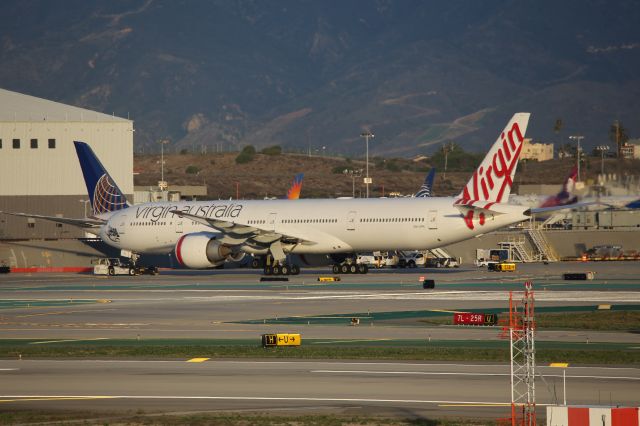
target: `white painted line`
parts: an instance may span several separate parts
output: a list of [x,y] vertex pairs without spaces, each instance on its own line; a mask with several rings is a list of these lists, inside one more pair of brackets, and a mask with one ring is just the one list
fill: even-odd
[[0,368],[0,371],[17,371],[20,369],[18,368]]
[[394,374],[405,375],[447,375],[470,376],[509,376],[509,373],[475,373],[453,372],[432,372],[410,371],[396,371],[354,370],[310,370],[311,373],[343,374],[375,374],[390,375]]
[[[418,375],[445,375],[468,376],[509,376],[509,373],[479,373],[457,372],[431,372],[409,371],[386,371],[364,370],[311,370],[310,373],[345,374],[395,374]],[[595,379],[618,380],[640,380],[640,377],[616,376],[605,376],[583,375],[566,375],[567,378],[580,378]],[[562,375],[554,374],[544,374],[543,377],[563,377]]]
[[[185,396],[153,395],[0,395],[0,399],[27,398],[41,398],[39,399],[52,398],[118,399],[151,400],[205,400],[260,401],[291,401],[314,402],[347,402],[370,403],[390,403],[421,404],[480,404],[484,405],[511,404],[507,402],[483,401],[465,401],[431,400],[395,399],[341,398],[301,397],[272,397],[250,396]],[[538,406],[546,406],[551,404],[537,403]]]
[[40,344],[58,343],[65,342],[73,342],[92,341],[105,340],[109,340],[109,338],[89,338],[87,339],[74,339],[54,340],[46,341],[32,342],[28,343],[33,345]]
[[366,339],[344,340],[336,340],[317,342],[313,342],[310,344],[326,344],[341,343],[362,342],[370,342],[389,341],[393,339],[387,338],[380,338],[378,339]]

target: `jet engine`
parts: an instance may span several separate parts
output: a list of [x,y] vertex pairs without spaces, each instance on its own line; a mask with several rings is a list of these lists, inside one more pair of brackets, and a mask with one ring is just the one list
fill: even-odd
[[203,232],[184,235],[179,239],[176,245],[175,250],[176,257],[180,264],[191,269],[202,269],[215,267],[221,265],[232,253],[231,248],[216,241],[216,234]]

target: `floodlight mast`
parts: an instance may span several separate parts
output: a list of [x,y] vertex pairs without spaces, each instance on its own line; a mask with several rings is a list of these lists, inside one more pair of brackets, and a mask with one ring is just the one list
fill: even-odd
[[373,134],[368,130],[366,131],[361,133],[360,136],[364,138],[365,138],[366,144],[366,176],[364,180],[364,182],[366,186],[366,198],[369,198],[369,186],[371,182],[371,180],[369,177],[369,139],[372,139],[376,136]]

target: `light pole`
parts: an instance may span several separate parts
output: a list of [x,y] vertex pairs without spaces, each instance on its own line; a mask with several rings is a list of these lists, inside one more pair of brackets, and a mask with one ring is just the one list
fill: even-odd
[[157,184],[161,191],[167,187],[166,183],[164,179],[164,145],[169,143],[169,140],[165,139],[159,142],[161,146],[161,179],[159,183]]
[[454,145],[451,141],[448,145],[444,144],[442,148],[445,158],[444,167],[443,180],[446,180],[446,175],[448,160],[448,153],[454,150]]
[[355,198],[355,179],[361,177],[362,175],[362,169],[355,169],[357,170],[351,169],[343,169],[343,174],[350,176],[352,180],[352,198]]
[[365,138],[366,142],[366,176],[364,180],[364,182],[366,186],[366,198],[369,198],[369,186],[372,182],[372,180],[369,176],[369,164],[368,160],[369,150],[368,146],[370,137],[372,139],[376,136],[373,134],[368,130],[360,134],[360,136]]
[[568,137],[571,140],[576,140],[577,142],[577,149],[576,153],[577,163],[577,181],[579,182],[581,181],[580,168],[581,147],[580,145],[581,141],[584,137],[584,136],[573,135]]
[[600,145],[596,147],[596,150],[600,152],[601,154],[601,175],[604,181],[604,157],[606,152],[610,150],[610,147],[605,145]]

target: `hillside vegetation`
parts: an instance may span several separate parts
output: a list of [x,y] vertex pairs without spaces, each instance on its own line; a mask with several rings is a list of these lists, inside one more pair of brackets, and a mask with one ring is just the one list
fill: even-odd
[[[352,178],[342,173],[343,169],[365,169],[365,161],[333,157],[311,156],[296,154],[266,155],[258,152],[250,162],[240,164],[236,162],[237,152],[214,154],[175,154],[165,155],[165,179],[172,185],[207,185],[209,198],[216,199],[236,198],[236,182],[242,199],[260,199],[266,197],[284,197],[296,173],[304,172],[304,179],[302,193],[302,198],[315,198],[352,196]],[[449,168],[444,179],[441,166],[437,157],[417,162],[405,159],[370,158],[370,176],[374,179],[370,189],[371,197],[388,196],[391,191],[406,195],[415,193],[422,184],[426,174],[434,163],[437,169],[434,191],[436,195],[456,195],[469,178],[483,155],[475,155],[475,163],[462,162],[458,164],[449,162]],[[519,164],[515,184],[561,184],[574,164],[572,158],[539,163],[531,162]],[[135,160],[135,184],[154,186],[160,179],[160,155],[136,155]],[[622,174],[637,174],[640,167],[639,162],[628,162],[609,159],[605,161],[605,169]],[[587,179],[594,178],[600,169],[600,159],[589,158],[583,172]],[[366,193],[361,177],[355,179],[355,196]]]

